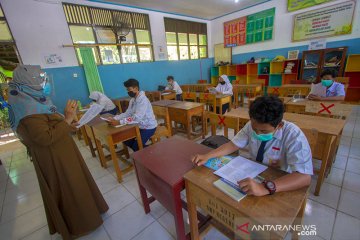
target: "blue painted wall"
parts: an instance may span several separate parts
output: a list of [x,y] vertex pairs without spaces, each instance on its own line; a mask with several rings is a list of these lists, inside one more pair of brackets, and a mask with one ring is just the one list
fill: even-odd
[[[161,61],[146,63],[120,64],[114,65],[103,65],[98,67],[105,93],[111,98],[115,98],[128,95],[123,86],[123,82],[129,78],[136,78],[140,83],[141,90],[156,90],[158,85],[166,85],[166,76],[173,75],[179,84],[185,84],[196,83],[200,78],[200,60],[188,60],[186,61]],[[76,66],[77,67],[56,68],[46,69],[47,73],[53,76],[55,87],[54,85],[55,94],[53,101],[58,108],[60,112],[62,112],[68,99],[75,99],[79,100],[84,104],[89,103],[88,95],[89,94],[83,69],[82,67]],[[302,46],[287,48],[283,48],[233,55],[233,63],[238,64],[248,60],[252,57],[262,57],[273,58],[278,55],[282,55],[286,57],[289,50],[300,50],[299,58],[301,58],[301,52],[307,50],[308,46],[304,45]],[[348,54],[360,54],[360,38],[326,43],[328,48],[335,47],[348,46]],[[215,63],[213,58],[201,59],[202,75],[202,79],[210,80],[210,68]],[[78,74],[77,78],[72,77],[74,73]]]

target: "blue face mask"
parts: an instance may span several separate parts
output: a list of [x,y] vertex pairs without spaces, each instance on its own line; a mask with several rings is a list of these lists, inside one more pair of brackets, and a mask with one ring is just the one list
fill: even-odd
[[273,137],[273,133],[263,134],[256,134],[254,130],[252,133],[252,137],[256,139],[256,140],[263,141],[270,141]]
[[330,87],[333,83],[333,80],[326,79],[322,79],[321,81],[322,85],[326,87]]

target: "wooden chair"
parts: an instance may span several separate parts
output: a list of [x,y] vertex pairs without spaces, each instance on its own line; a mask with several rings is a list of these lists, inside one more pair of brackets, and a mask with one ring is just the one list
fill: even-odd
[[197,100],[197,93],[195,92],[183,92],[182,95],[182,100],[185,101],[196,102]]
[[190,92],[190,86],[188,85],[182,85],[180,86],[183,92]]
[[199,102],[201,103],[205,103],[205,110],[209,112],[212,107],[212,112],[216,113],[216,96],[215,94],[205,93],[200,93],[199,96]]
[[[88,140],[89,147],[93,157],[96,157],[95,150],[98,152],[100,163],[102,167],[106,168],[106,159],[103,150],[103,145],[102,145],[100,140],[96,138],[92,128],[90,126],[86,125],[84,125],[85,134]],[[95,145],[95,146],[93,145],[94,143]]]
[[308,101],[307,103],[306,101],[305,112],[307,114],[321,116],[340,119],[345,119],[351,114],[352,108],[353,106],[349,104],[342,104],[338,102],[328,102],[312,101]]
[[349,85],[349,79],[351,78],[347,77],[336,77],[336,80],[334,81],[344,84],[345,86]]
[[163,119],[164,121],[164,123],[157,126],[156,130],[154,134],[150,139],[152,144],[154,144],[160,141],[162,136],[168,138],[172,136],[171,124],[169,115],[167,107],[155,106],[153,106],[152,105],[154,114],[157,120],[159,119]]
[[197,83],[200,84],[206,84],[207,82],[207,80],[198,80]]
[[145,91],[145,94],[147,98],[148,98],[150,102],[154,102],[154,100],[153,93],[148,91]]
[[112,101],[118,109],[118,113],[123,113],[122,109],[121,102],[119,99],[116,99],[112,100]]
[[282,90],[281,92],[281,87],[267,87],[267,95],[272,96],[280,96],[285,94],[280,94],[284,92]]
[[236,117],[226,116],[210,112],[206,112],[206,123],[205,127],[206,135],[208,130],[207,124],[208,125],[207,119],[208,120],[211,127],[211,134],[212,136],[216,135],[216,127],[219,126],[223,126],[224,128],[224,136],[228,138],[228,130],[229,128],[234,130],[234,134],[235,136],[240,129],[239,120],[240,119]]

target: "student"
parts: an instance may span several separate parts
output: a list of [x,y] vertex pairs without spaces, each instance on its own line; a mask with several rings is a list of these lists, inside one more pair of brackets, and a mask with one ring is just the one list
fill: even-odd
[[115,115],[117,114],[118,110],[114,103],[108,97],[102,93],[97,91],[92,91],[89,97],[91,99],[98,104],[103,106],[104,108],[100,115],[108,113]]
[[[217,94],[233,95],[233,89],[232,85],[229,80],[227,75],[222,75],[218,78],[218,82],[219,82],[215,89]],[[227,104],[224,104],[222,110],[222,114],[225,114],[229,107],[229,103],[225,103]],[[218,113],[218,110],[217,111]]]
[[271,96],[269,97],[259,97],[252,103],[249,110],[250,120],[238,134],[228,143],[206,154],[195,156],[192,160],[195,164],[200,165],[204,164],[210,158],[223,156],[244,148],[248,147],[252,159],[272,167],[278,168],[289,173],[272,181],[266,181],[259,183],[250,178],[245,179],[238,182],[241,188],[250,195],[261,196],[278,192],[295,190],[310,185],[311,179],[311,175],[313,174],[312,157],[310,146],[304,134],[295,124],[283,120],[284,105],[278,97]]
[[[145,144],[155,132],[157,126],[157,122],[154,115],[153,111],[152,106],[149,100],[146,96],[144,91],[139,91],[139,82],[135,79],[129,79],[123,83],[128,92],[128,94],[131,98],[128,108],[125,113],[123,113],[112,118],[112,117],[109,118],[110,124],[115,126],[121,124],[128,124],[137,123],[139,126],[143,147]],[[136,139],[133,139],[123,142],[134,151],[137,151],[139,148]]]
[[176,94],[176,100],[181,101],[182,99],[182,90],[178,83],[175,81],[173,76],[168,76],[167,79],[168,83],[166,87],[164,92],[175,92]]
[[344,101],[345,97],[345,92],[344,85],[341,83],[335,82],[335,78],[337,77],[337,73],[335,70],[329,69],[325,69],[321,74],[321,83],[317,84],[321,84],[327,88],[326,91],[326,97],[317,96],[317,95],[311,94],[307,97],[311,100],[328,101]]

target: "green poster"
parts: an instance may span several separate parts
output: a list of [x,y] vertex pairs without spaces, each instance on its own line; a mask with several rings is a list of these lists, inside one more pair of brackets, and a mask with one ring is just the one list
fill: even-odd
[[288,0],[288,10],[289,12],[298,10],[311,7],[316,5],[326,3],[334,0]]
[[273,31],[274,20],[275,14],[275,7],[270,9],[247,16],[246,42],[247,44],[250,43],[259,42],[267,40],[271,40],[273,35],[272,33]]

